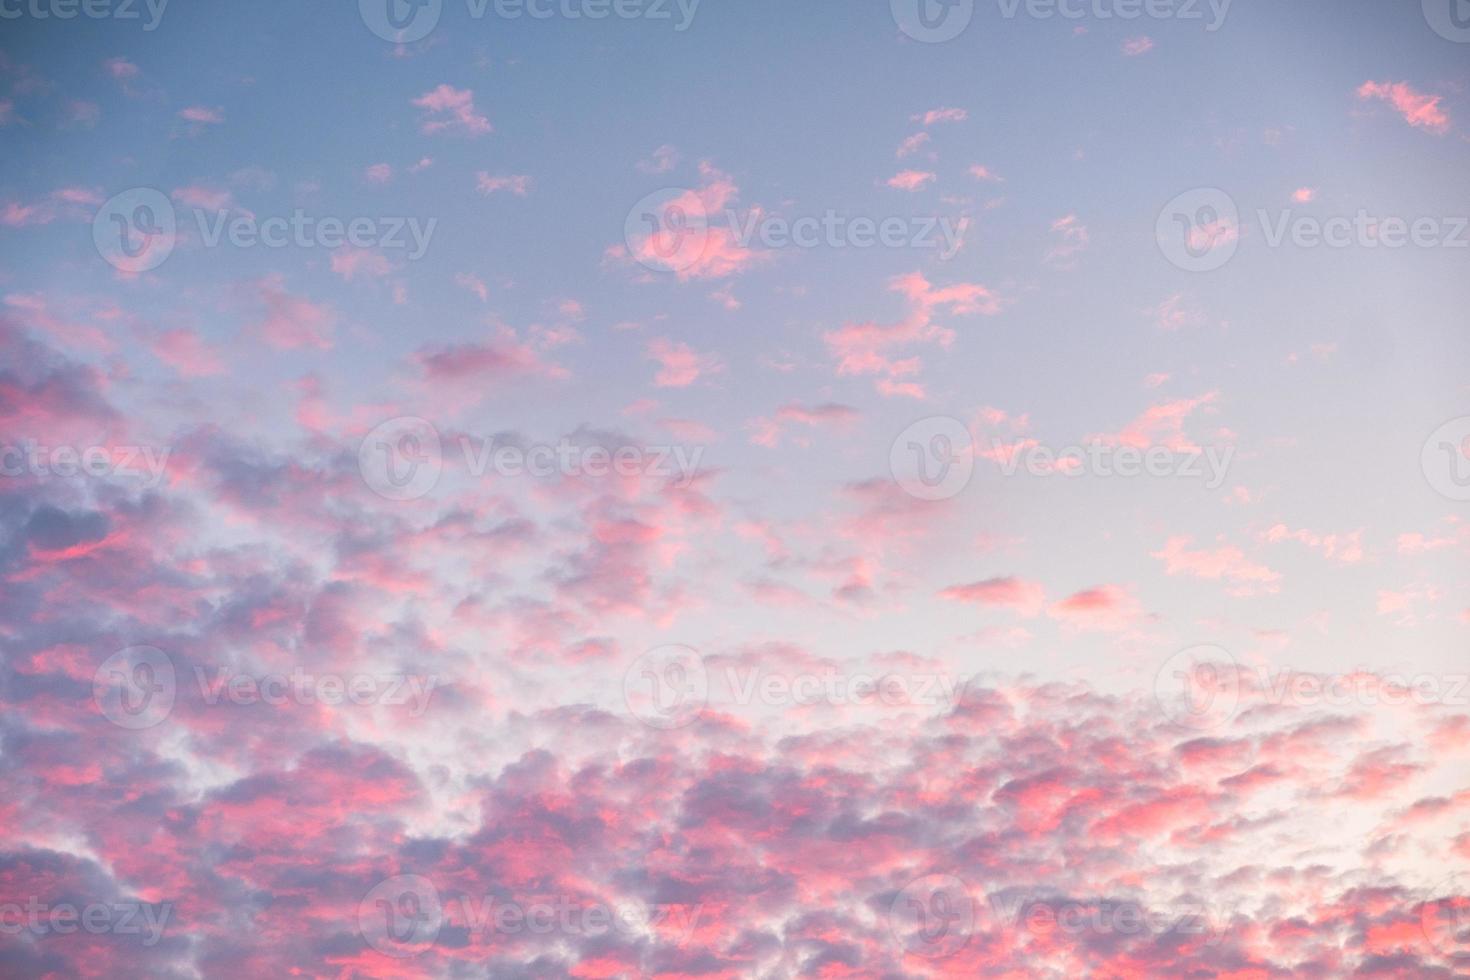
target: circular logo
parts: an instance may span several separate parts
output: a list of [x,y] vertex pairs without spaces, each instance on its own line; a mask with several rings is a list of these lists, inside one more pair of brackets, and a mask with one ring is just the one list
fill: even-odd
[[974,14],[975,0],[890,0],[891,13],[901,31],[914,40],[926,43],[940,43],[954,39],[967,28]]
[[399,875],[380,882],[359,901],[358,922],[360,934],[375,949],[389,956],[404,958],[418,955],[433,946],[443,923],[443,909],[437,889],[428,878],[418,875]]
[[95,247],[103,259],[123,272],[140,273],[157,268],[169,257],[176,243],[176,217],[174,209],[166,195],[154,188],[140,187],[121,192],[111,198],[101,206],[94,217],[92,230]]
[[360,472],[365,482],[375,493],[389,500],[404,501],[420,498],[434,489],[442,472],[442,448],[438,430],[429,421],[416,417],[399,417],[383,423],[369,432],[360,446],[358,458]]
[[1425,937],[1433,948],[1459,965],[1470,965],[1470,875],[1456,874],[1440,883],[1429,898],[1420,905],[1420,924]]
[[1200,644],[1180,650],[1168,659],[1157,672],[1154,683],[1154,694],[1160,709],[1176,725],[1196,731],[1213,729],[1226,724],[1234,717],[1240,702],[1240,683],[1239,666],[1232,654],[1223,647],[1212,644]]
[[631,258],[652,271],[681,273],[699,264],[709,248],[711,236],[706,208],[696,192],[681,188],[666,188],[644,197],[629,211],[625,223],[625,241]]
[[651,727],[666,730],[679,728],[691,723],[704,708],[708,699],[708,677],[702,656],[694,649],[680,645],[665,645],[650,650],[635,660],[625,673],[623,683],[625,705],[633,716]]
[[119,727],[134,730],[150,728],[160,723],[171,713],[177,692],[175,668],[170,658],[159,649],[149,646],[134,646],[114,653],[100,665],[94,676],[93,698],[102,714]]
[[954,876],[946,874],[930,874],[912,881],[894,899],[889,908],[888,917],[889,926],[899,946],[909,953],[932,959],[948,957],[964,947],[975,929],[976,904],[964,882]]
[[1192,272],[1206,272],[1219,269],[1231,260],[1239,244],[1239,211],[1233,199],[1223,191],[1216,188],[1197,188],[1179,195],[1170,201],[1159,214],[1156,224],[1156,236],[1159,247],[1165,258],[1178,268]]
[[1449,421],[1436,430],[1426,441],[1421,452],[1421,467],[1430,487],[1451,500],[1464,501],[1470,500],[1470,415]]
[[425,37],[437,26],[442,10],[442,0],[357,0],[361,18],[370,31],[384,40],[395,43],[411,43]]
[[974,467],[974,444],[966,425],[953,417],[936,416],[921,420],[909,426],[892,443],[890,451],[890,471],[896,482],[909,494],[920,499],[934,501],[951,498],[963,491],[970,482]]
[[1430,27],[1439,35],[1448,40],[1459,43],[1470,43],[1470,0],[1422,0],[1424,16]]

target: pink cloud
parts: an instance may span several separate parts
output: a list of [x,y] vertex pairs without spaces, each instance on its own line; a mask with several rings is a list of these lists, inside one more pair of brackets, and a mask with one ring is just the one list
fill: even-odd
[[532,184],[532,178],[524,175],[516,175],[496,176],[480,170],[477,174],[476,190],[483,195],[488,195],[505,190],[522,197],[527,196]]
[[961,585],[950,586],[937,593],[940,597],[954,601],[1009,609],[1027,618],[1040,614],[1045,602],[1045,592],[1040,584],[1014,577],[998,577]]
[[937,176],[930,172],[911,170],[904,170],[888,179],[887,185],[892,188],[913,192],[922,188],[925,184],[935,180]]
[[250,285],[253,299],[265,307],[265,316],[254,328],[268,346],[280,350],[314,349],[327,351],[333,347],[332,334],[336,316],[330,307],[292,294],[285,289],[281,275],[271,275]]
[[1145,35],[1125,40],[1122,46],[1122,51],[1125,56],[1134,57],[1147,53],[1155,47],[1155,43],[1151,37]]
[[201,125],[220,124],[224,122],[224,114],[220,107],[188,106],[178,112],[178,116],[186,121]]
[[687,344],[656,337],[648,343],[647,356],[659,364],[659,370],[655,378],[655,385],[659,387],[687,387],[703,376],[721,370],[721,362],[716,356],[697,353]]
[[421,121],[421,131],[426,134],[455,133],[467,136],[475,136],[491,132],[493,128],[486,117],[478,113],[474,105],[472,89],[458,90],[447,84],[442,84],[414,100],[411,104],[425,111],[426,118]]
[[223,361],[218,351],[206,343],[196,331],[185,328],[178,328],[161,332],[151,339],[150,348],[157,357],[184,377],[207,377],[223,374],[225,370]]
[[1192,538],[1182,535],[1169,538],[1162,549],[1151,554],[1165,563],[1166,574],[1173,576],[1185,576],[1230,583],[1231,595],[1246,596],[1259,592],[1274,593],[1279,591],[1280,574],[1261,564],[1251,561],[1238,547],[1226,545],[1213,549],[1190,549]]
[[969,117],[966,109],[947,107],[930,110],[911,117],[911,121],[917,122],[926,127],[939,123],[960,122],[964,121]]
[[1359,100],[1376,99],[1388,102],[1412,126],[1440,134],[1449,132],[1450,120],[1440,107],[1442,97],[1429,95],[1419,92],[1406,82],[1393,83],[1368,81],[1362,84],[1357,91]]
[[369,183],[376,184],[387,184],[393,176],[393,167],[387,163],[377,163],[367,167],[364,173],[364,180]]

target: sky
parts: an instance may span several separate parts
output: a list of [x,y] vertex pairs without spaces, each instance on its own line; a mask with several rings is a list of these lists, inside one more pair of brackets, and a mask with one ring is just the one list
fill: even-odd
[[1470,166],[1470,4],[1463,0],[863,0],[425,0],[207,5],[180,0],[0,0],[0,977],[73,977],[1446,977],[1470,975]]

